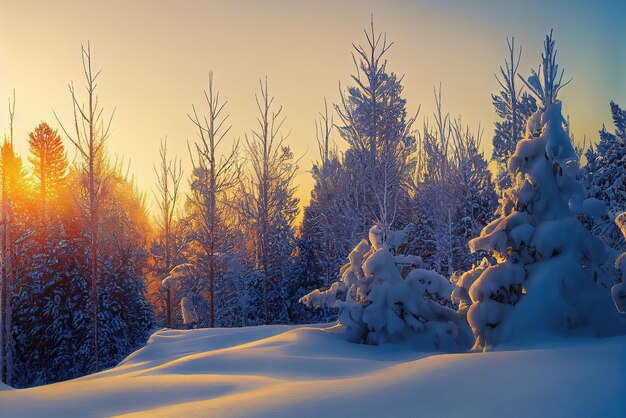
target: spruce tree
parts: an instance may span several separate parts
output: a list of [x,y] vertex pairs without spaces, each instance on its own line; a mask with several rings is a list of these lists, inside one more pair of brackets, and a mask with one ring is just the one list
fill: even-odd
[[578,180],[578,157],[565,130],[561,101],[556,99],[558,92],[566,84],[556,62],[555,43],[551,34],[546,37],[541,67],[534,72],[526,83],[542,105],[528,120],[525,138],[519,142],[508,163],[509,172],[514,178],[513,185],[502,198],[498,218],[484,228],[479,237],[470,241],[470,249],[489,251],[495,260],[493,264],[476,266],[483,271],[476,280],[463,280],[461,284],[472,285],[466,290],[471,300],[471,306],[465,306],[469,323],[476,337],[474,349],[485,350],[504,342],[535,339],[566,334],[574,329],[597,336],[606,336],[626,330],[626,322],[617,312],[604,281],[603,268],[606,261],[606,248],[602,241],[590,233],[577,219],[576,214],[584,205],[585,190]]
[[617,252],[626,251],[626,241],[613,220],[626,208],[626,110],[622,110],[618,104],[611,102],[610,107],[615,130],[612,134],[604,126],[600,132],[600,139],[598,144],[586,152],[587,163],[584,169],[583,182],[587,190],[589,197],[597,199],[605,203],[607,211],[605,215],[587,218],[587,220],[592,232],[601,238],[613,249]]
[[316,134],[319,152],[319,160],[314,163],[311,172],[314,182],[309,205],[305,207],[298,240],[297,253],[294,263],[292,287],[290,291],[290,319],[297,322],[308,323],[328,320],[329,310],[314,311],[304,310],[298,299],[315,289],[329,285],[338,277],[340,268],[345,262],[345,258],[349,251],[351,242],[343,228],[350,222],[345,211],[347,175],[339,154],[331,139],[334,126],[333,118],[328,113],[328,108],[325,101],[325,110],[316,122]]
[[340,91],[341,103],[335,106],[340,120],[337,127],[341,136],[348,145],[344,158],[346,176],[350,182],[346,187],[353,192],[345,196],[351,200],[345,209],[350,211],[351,222],[343,228],[353,245],[366,236],[372,219],[389,226],[395,223],[405,224],[409,217],[409,188],[414,168],[413,154],[415,150],[416,142],[411,130],[416,117],[407,117],[406,101],[402,96],[402,78],[387,70],[386,53],[393,44],[387,42],[386,34],[378,34],[374,31],[373,17],[370,30],[365,32],[367,45],[354,45],[353,57],[357,71],[352,77],[353,85],[348,87],[347,92]]

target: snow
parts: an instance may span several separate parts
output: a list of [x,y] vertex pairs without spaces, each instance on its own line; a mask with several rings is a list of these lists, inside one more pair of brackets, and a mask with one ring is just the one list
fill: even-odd
[[466,416],[549,417],[626,416],[626,401],[622,396],[626,387],[626,337],[555,342],[518,349],[507,347],[495,352],[436,355],[412,351],[405,345],[388,344],[377,346],[350,343],[340,338],[336,327],[320,326],[275,326],[225,329],[161,330],[152,335],[147,346],[131,355],[117,367],[97,374],[65,382],[23,390],[0,390],[0,417],[61,416],[65,417],[136,416],[165,417],[267,417],[424,416],[431,417]]
[[190,325],[198,323],[198,316],[194,308],[192,301],[186,297],[182,297],[181,300],[181,309],[183,320],[184,325]]

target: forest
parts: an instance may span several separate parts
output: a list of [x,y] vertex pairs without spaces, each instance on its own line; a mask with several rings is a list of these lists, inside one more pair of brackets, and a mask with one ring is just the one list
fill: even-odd
[[[125,160],[110,154],[107,145],[116,121],[115,103],[101,103],[98,86],[107,82],[107,68],[119,64],[98,61],[97,46],[87,42],[79,49],[84,77],[69,84],[66,101],[74,118],[33,122],[29,137],[14,136],[13,119],[21,110],[18,90],[9,98],[8,121],[1,149],[0,381],[19,389],[72,379],[112,368],[144,344],[156,329],[228,328],[264,325],[329,323],[339,320],[351,342],[373,344],[407,341],[424,351],[487,351],[500,343],[543,333],[549,325],[561,329],[589,328],[595,336],[626,334],[626,324],[620,311],[625,309],[626,241],[626,162],[626,111],[608,97],[606,105],[612,117],[589,141],[570,135],[570,123],[557,96],[562,88],[572,88],[567,72],[557,63],[556,32],[545,35],[543,55],[523,58],[535,69],[520,68],[522,49],[512,37],[503,42],[502,65],[494,70],[500,90],[490,94],[497,120],[492,138],[445,109],[445,84],[433,87],[434,114],[408,110],[403,77],[387,59],[389,48],[400,48],[375,28],[373,18],[351,50],[355,68],[352,74],[338,74],[340,100],[332,104],[321,96],[314,134],[318,145],[310,201],[300,214],[296,177],[301,156],[294,153],[283,106],[271,89],[272,74],[259,79],[257,92],[249,92],[257,107],[256,122],[241,139],[232,134],[229,114],[236,111],[219,91],[220,74],[211,73],[201,101],[181,110],[197,133],[186,149],[173,149],[165,136],[158,143],[160,159],[154,162],[154,190],[140,190]],[[13,145],[27,141],[28,155],[17,155]],[[482,142],[492,141],[493,153],[485,156]],[[183,170],[183,159],[191,160],[192,171]],[[148,210],[148,198],[156,201],[156,210]]]

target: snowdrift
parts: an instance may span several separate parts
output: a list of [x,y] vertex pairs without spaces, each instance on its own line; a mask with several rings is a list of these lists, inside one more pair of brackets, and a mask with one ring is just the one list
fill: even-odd
[[235,329],[163,330],[154,333],[146,346],[130,356],[115,368],[75,380],[23,390],[0,390],[0,417],[102,417],[106,416],[185,417],[351,417],[410,416],[439,417],[460,416],[555,417],[626,417],[626,337],[551,343],[524,349],[484,353],[450,354],[417,353],[404,346],[390,344],[379,346],[358,345],[344,341],[337,332],[337,327],[319,326],[267,326]]

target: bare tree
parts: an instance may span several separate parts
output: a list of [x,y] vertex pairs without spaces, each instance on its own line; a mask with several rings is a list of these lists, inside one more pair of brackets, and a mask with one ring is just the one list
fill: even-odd
[[533,94],[540,100],[545,108],[554,103],[557,99],[558,92],[573,80],[571,78],[563,84],[564,68],[559,74],[559,67],[556,61],[557,52],[552,29],[549,35],[547,35],[544,44],[544,50],[542,53],[542,63],[537,70],[531,70],[532,76],[527,80],[520,75],[520,78]]
[[321,167],[324,167],[328,163],[330,156],[334,153],[333,145],[330,138],[334,127],[334,121],[333,116],[328,114],[328,106],[326,98],[324,98],[324,114],[320,112],[319,117],[315,122],[316,124],[316,138],[318,145],[318,149],[321,161]]
[[91,260],[91,269],[94,339],[94,365],[95,371],[99,371],[98,325],[98,296],[97,289],[99,261],[98,262],[100,233],[99,207],[106,188],[107,179],[103,172],[105,163],[105,144],[111,133],[111,125],[115,111],[114,109],[108,118],[104,118],[104,110],[99,104],[97,90],[97,80],[102,70],[94,71],[92,67],[92,56],[89,41],[86,48],[81,45],[82,62],[87,94],[87,104],[80,103],[72,82],[68,85],[73,104],[75,134],[70,134],[55,113],[55,117],[67,137],[76,148],[81,158],[80,166],[83,176],[83,197],[86,202],[82,206],[89,225],[90,236],[89,249]]
[[0,278],[2,282],[0,288],[0,380],[10,385],[12,372],[11,367],[11,340],[12,316],[10,300],[11,300],[11,292],[12,252],[10,234],[10,223],[12,219],[12,213],[9,192],[10,188],[9,183],[13,167],[9,167],[8,156],[6,152],[8,147],[13,157],[13,141],[15,106],[15,89],[13,92],[13,99],[9,98],[8,104],[10,136],[8,144],[5,136],[5,143],[3,147],[2,160],[2,183],[1,204],[2,208],[1,223],[1,257]]
[[276,227],[281,222],[283,227],[290,229],[297,212],[297,199],[293,197],[295,190],[292,183],[297,167],[291,151],[284,143],[288,135],[283,135],[281,131],[285,118],[282,114],[282,106],[277,111],[273,109],[274,98],[270,96],[266,78],[264,82],[260,80],[260,95],[255,95],[259,116],[257,117],[258,129],[245,137],[245,148],[250,170],[250,174],[243,191],[244,199],[243,210],[250,221],[254,234],[256,268],[263,274],[263,316],[264,324],[269,324],[268,295],[270,281],[277,277],[275,273],[277,264],[271,248],[277,247],[273,241]]
[[[157,190],[155,194],[159,211],[158,216],[158,224],[161,229],[164,242],[164,269],[169,272],[171,268],[173,239],[172,238],[172,232],[175,212],[179,196],[179,188],[182,178],[183,173],[180,160],[176,156],[172,159],[168,157],[167,136],[161,141],[159,149],[160,161],[159,167],[155,166],[154,170],[157,177]],[[166,307],[167,327],[171,327],[172,323],[172,310],[171,299],[172,289],[168,286],[166,298]]]
[[215,297],[216,255],[222,255],[228,251],[229,239],[228,222],[224,215],[224,209],[229,203],[229,193],[239,184],[241,169],[238,157],[239,144],[236,140],[227,152],[220,154],[220,148],[232,126],[226,125],[229,115],[223,112],[228,101],[220,101],[219,92],[213,90],[213,72],[209,73],[208,91],[204,91],[207,108],[207,114],[201,117],[193,105],[193,115],[188,115],[197,129],[199,141],[194,144],[194,150],[189,149],[193,167],[190,202],[195,211],[195,221],[199,233],[197,238],[208,260],[209,297],[210,301],[210,326],[215,328]]
[[522,49],[521,45],[516,59],[515,52],[515,42],[514,38],[507,38],[507,42],[509,53],[509,59],[505,61],[505,67],[500,66],[501,79],[498,75],[494,75],[498,83],[507,94],[508,101],[506,104],[511,115],[511,138],[521,138],[520,130],[521,126],[518,120],[519,114],[518,108],[520,98],[524,85],[517,89],[515,82],[522,54]]

